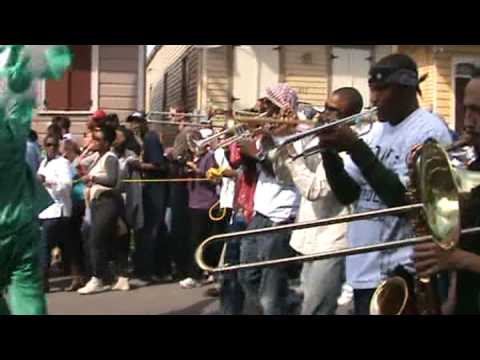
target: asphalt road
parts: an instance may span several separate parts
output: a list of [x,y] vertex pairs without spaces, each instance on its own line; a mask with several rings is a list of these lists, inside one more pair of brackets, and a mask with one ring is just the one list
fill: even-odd
[[[132,292],[108,292],[87,296],[82,296],[76,293],[65,293],[60,290],[69,285],[69,278],[61,278],[51,280],[52,291],[48,296],[49,315],[146,315],[150,316],[163,315],[219,315],[219,304],[218,299],[206,297],[204,294],[208,287],[198,288],[190,290],[181,289],[177,283],[149,286],[145,287],[135,280],[132,280]],[[339,308],[336,314],[341,315],[349,314],[351,308]]]
[[169,284],[141,287],[138,282],[132,280],[132,292],[108,292],[87,296],[82,296],[76,293],[63,293],[59,289],[69,285],[68,279],[56,279],[51,281],[52,291],[48,296],[49,314],[54,315],[213,315],[218,314],[219,303],[217,299],[208,298],[203,295],[207,287],[188,290],[181,289],[178,284]]

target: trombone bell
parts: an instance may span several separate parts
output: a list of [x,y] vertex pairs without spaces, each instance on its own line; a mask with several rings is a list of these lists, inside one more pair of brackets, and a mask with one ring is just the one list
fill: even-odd
[[378,287],[373,296],[370,305],[370,315],[383,315],[387,316],[394,315],[403,315],[410,297],[408,286],[406,280],[399,276],[390,278],[385,281]]

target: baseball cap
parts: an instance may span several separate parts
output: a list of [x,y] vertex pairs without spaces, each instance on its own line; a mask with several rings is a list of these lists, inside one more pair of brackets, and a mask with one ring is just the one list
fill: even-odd
[[146,113],[145,112],[137,111],[128,116],[126,120],[127,122],[131,122],[135,120],[146,121],[147,117]]
[[97,110],[92,116],[92,120],[97,121],[99,121],[105,119],[107,116],[106,112],[102,110]]

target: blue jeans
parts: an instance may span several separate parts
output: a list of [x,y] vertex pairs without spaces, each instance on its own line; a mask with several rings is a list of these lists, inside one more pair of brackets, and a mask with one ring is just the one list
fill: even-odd
[[[260,305],[264,315],[285,315],[287,312],[288,278],[288,274],[285,266],[276,266],[262,269],[253,269],[243,270],[239,272],[239,279],[246,296],[249,301],[253,301]],[[253,236],[243,240],[240,248],[240,259],[242,264],[281,258],[292,255],[289,251],[288,244],[292,232],[286,231],[262,235]],[[252,230],[275,226],[272,221],[260,214],[257,214],[247,229]]]
[[[221,290],[221,310],[223,315],[240,315],[243,313],[244,297],[244,293],[241,286],[237,272],[233,272],[229,273],[226,273],[220,276]],[[227,243],[225,258],[225,264],[232,266],[240,264],[240,241],[236,239]],[[233,215],[233,221],[229,228],[229,232],[235,232],[242,231],[246,229],[245,221],[242,215],[240,213]]]
[[304,315],[335,315],[337,307],[337,301],[341,294],[345,273],[345,258],[336,258],[309,263],[305,263],[301,274],[304,297],[301,314]]

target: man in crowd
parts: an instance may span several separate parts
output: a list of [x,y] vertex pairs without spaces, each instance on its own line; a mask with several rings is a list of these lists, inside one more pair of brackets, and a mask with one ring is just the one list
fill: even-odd
[[[378,122],[374,124],[372,130],[362,139],[349,127],[338,127],[330,132],[321,136],[320,141],[331,150],[323,153],[323,160],[328,180],[339,201],[345,205],[353,205],[354,214],[407,204],[406,191],[406,183],[408,179],[408,169],[406,160],[412,148],[417,144],[421,144],[430,138],[436,139],[442,144],[447,145],[452,141],[448,130],[437,117],[419,108],[417,95],[420,91],[420,82],[417,65],[410,57],[402,54],[394,54],[383,59],[371,68],[369,81],[372,105],[378,107]],[[369,314],[369,304],[375,290],[390,272],[400,265],[414,272],[411,260],[411,247],[398,250],[379,252],[347,257],[347,281],[354,289],[354,299],[355,313],[359,315]],[[370,245],[413,237],[413,229],[406,217],[388,216],[349,223],[347,239],[351,247]],[[350,156],[345,162],[338,156],[339,152],[347,152]]]
[[[156,253],[163,250],[159,247],[162,234],[161,233],[164,228],[163,219],[165,218],[166,204],[166,188],[165,184],[145,183],[143,189],[144,227],[138,240],[135,256],[135,270],[139,278],[149,283],[155,275],[156,257]],[[141,112],[135,112],[128,117],[127,121],[137,140],[142,145],[143,151],[143,156],[141,160],[131,163],[132,169],[140,171],[143,175],[144,180],[154,179],[165,178],[167,171],[167,164],[164,155],[164,150],[158,134],[148,128],[146,114]]]

